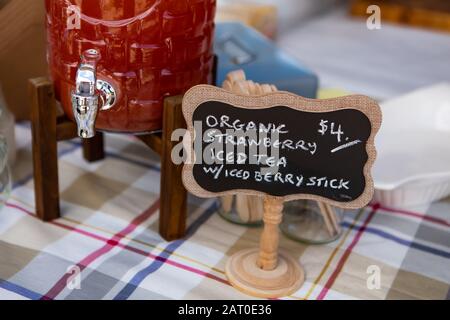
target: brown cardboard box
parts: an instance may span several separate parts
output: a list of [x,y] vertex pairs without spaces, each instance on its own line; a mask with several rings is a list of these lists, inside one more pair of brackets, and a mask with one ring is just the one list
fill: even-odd
[[350,9],[351,15],[367,17],[368,15],[366,11],[369,5],[378,5],[381,10],[381,18],[386,21],[405,24],[413,26],[428,28],[450,32],[450,1],[436,0],[353,0]]
[[46,54],[45,25],[45,5],[43,0],[0,0],[0,85],[2,86],[8,106],[15,115],[17,120],[29,119],[29,104],[27,90],[27,82],[29,78],[47,75]]
[[216,18],[217,22],[233,22],[238,21],[254,28],[270,38],[275,39],[277,32],[277,19],[278,15],[277,8],[272,5],[259,4],[258,2],[251,2],[240,3],[241,1],[237,3],[232,2],[228,3],[223,3],[219,2]]

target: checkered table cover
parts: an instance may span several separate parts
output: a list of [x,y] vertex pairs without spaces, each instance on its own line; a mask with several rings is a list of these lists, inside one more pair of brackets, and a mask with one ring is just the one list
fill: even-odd
[[[0,212],[0,299],[251,299],[230,286],[224,274],[224,267],[228,257],[239,250],[257,246],[261,229],[230,224],[218,216],[216,200],[190,197],[187,238],[166,243],[157,232],[158,221],[160,166],[158,155],[149,156],[148,149],[132,136],[106,135],[106,160],[90,164],[82,158],[79,140],[58,143],[62,218],[45,224],[35,217],[32,170],[31,132],[28,124],[19,124],[16,128],[18,143],[18,159],[13,165],[13,191],[6,205]],[[306,281],[300,290],[286,299],[301,300],[312,299],[450,299],[450,198],[426,207],[395,210],[375,204],[360,210],[346,212],[342,225],[345,231],[340,239],[328,245],[304,245],[282,237],[280,246],[290,252],[306,269]],[[380,287],[372,287],[373,271],[380,271]]]

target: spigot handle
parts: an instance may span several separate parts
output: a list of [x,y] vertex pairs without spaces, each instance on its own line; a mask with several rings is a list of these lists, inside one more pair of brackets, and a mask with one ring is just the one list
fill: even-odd
[[96,95],[97,68],[97,64],[101,57],[99,52],[93,49],[89,49],[84,52],[81,57],[81,62],[77,72],[76,81],[76,94],[84,94],[92,96]]
[[75,90],[72,94],[72,102],[73,112],[78,128],[78,133],[81,138],[91,138],[95,136],[95,124],[99,107],[99,95],[97,91],[97,65],[100,58],[100,54],[97,50],[91,49],[84,52],[81,58],[81,62],[76,75],[76,85]]
[[95,136],[95,124],[99,110],[108,110],[114,106],[117,100],[117,95],[116,90],[112,84],[105,80],[97,80],[97,65],[101,57],[100,53],[97,50],[89,49],[82,54],[75,81],[75,89],[72,93],[72,101],[73,113],[77,123],[78,129],[78,133],[81,138],[91,138]]

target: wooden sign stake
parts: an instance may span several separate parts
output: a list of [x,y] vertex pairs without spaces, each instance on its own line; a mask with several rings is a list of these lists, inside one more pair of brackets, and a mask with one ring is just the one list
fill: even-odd
[[278,251],[279,241],[279,225],[282,221],[283,199],[266,195],[264,199],[264,229],[261,236],[260,245],[260,249],[249,249],[240,251],[235,254],[228,260],[225,271],[230,283],[237,289],[247,294],[258,297],[265,298],[273,298],[287,296],[295,292],[300,288],[304,281],[304,271],[300,264],[288,254]]
[[[234,125],[236,130],[240,123],[239,117],[251,129],[265,115],[264,121],[269,122],[282,116],[287,122],[279,128],[286,128],[284,134],[290,133],[286,127],[296,130],[300,126],[293,120],[296,112],[302,112],[305,119],[315,119],[320,125],[319,131],[315,132],[314,137],[321,137],[321,155],[330,158],[334,153],[356,145],[360,147],[352,152],[365,152],[368,157],[364,163],[354,163],[356,173],[351,172],[347,178],[336,178],[329,180],[327,176],[320,178],[325,184],[319,183],[315,173],[307,175],[307,171],[296,177],[298,185],[293,189],[293,173],[297,168],[279,165],[284,171],[278,172],[274,179],[283,179],[283,173],[288,184],[279,185],[273,190],[269,187],[272,177],[265,177],[265,183],[260,183],[261,172],[250,166],[238,166],[223,160],[213,166],[196,161],[201,159],[195,157],[185,164],[183,171],[183,182],[187,189],[197,196],[207,198],[222,197],[224,207],[229,208],[233,205],[233,196],[239,197],[242,208],[240,214],[244,221],[250,219],[249,205],[260,213],[260,206],[252,205],[249,199],[263,198],[263,216],[264,228],[261,236],[259,248],[242,250],[233,255],[227,262],[225,270],[227,278],[235,288],[249,295],[264,298],[275,298],[291,295],[299,289],[305,280],[305,273],[299,262],[287,253],[279,250],[279,226],[281,222],[284,202],[295,200],[318,200],[320,209],[330,234],[338,233],[340,228],[332,205],[342,208],[359,208],[365,206],[370,200],[373,194],[373,182],[370,173],[376,154],[374,143],[374,138],[381,125],[381,112],[376,102],[366,96],[352,96],[327,100],[317,100],[307,99],[285,92],[277,92],[277,87],[246,81],[244,72],[238,71],[229,75],[224,84],[225,90],[209,86],[196,86],[187,92],[183,101],[183,111],[189,129],[188,154],[194,154],[195,141],[205,145],[205,140],[214,137],[212,141],[217,142],[214,134],[221,137],[226,128],[233,128],[229,121],[236,121]],[[343,136],[340,123],[337,131],[328,129],[328,123],[332,128],[337,118],[337,113],[346,114],[340,121],[349,124],[349,119],[355,119],[362,123],[357,129],[351,130],[349,136]],[[312,154],[308,157],[295,158],[298,153],[289,153],[297,162],[310,160],[317,151],[317,141],[307,145],[316,147],[314,151],[306,148],[305,141],[301,140],[301,145]],[[320,194],[316,191],[327,186],[333,191],[329,194]],[[336,141],[343,144],[337,146],[329,136],[322,137],[326,135],[338,135]],[[268,119],[267,113],[276,107],[278,112]],[[336,172],[337,177],[347,174],[344,168],[338,167],[342,171]],[[346,153],[345,161],[352,157],[351,150]],[[319,157],[321,166],[328,166],[327,162]],[[354,179],[355,188],[351,189],[347,185]],[[300,192],[304,177],[308,182]],[[307,129],[311,130],[311,122],[304,125]],[[193,126],[200,123],[200,132]],[[237,178],[248,183],[236,183]],[[208,132],[205,127],[217,130]],[[330,153],[324,152],[328,147]],[[255,113],[249,117],[249,112]]]
[[259,258],[257,263],[260,268],[264,270],[272,270],[276,268],[278,256],[279,234],[279,225],[282,220],[283,200],[275,197],[266,196],[264,199],[264,227],[260,242],[260,251]]

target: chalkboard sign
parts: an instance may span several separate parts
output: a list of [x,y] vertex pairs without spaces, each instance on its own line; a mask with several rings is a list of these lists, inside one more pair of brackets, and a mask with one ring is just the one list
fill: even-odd
[[381,113],[378,104],[368,97],[357,95],[325,100],[308,99],[285,92],[278,92],[260,96],[242,96],[211,86],[200,85],[191,89],[184,97],[183,109],[191,139],[186,146],[191,156],[183,171],[183,180],[188,190],[201,197],[212,197],[240,193],[252,195],[268,195],[282,198],[286,201],[297,199],[313,199],[343,208],[358,208],[367,204],[373,196],[373,183],[370,171],[376,155],[374,138],[381,124]]

